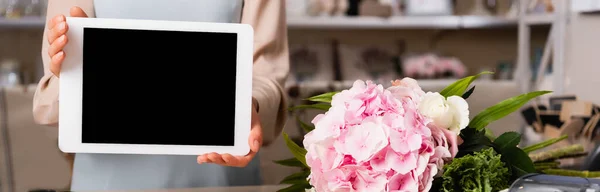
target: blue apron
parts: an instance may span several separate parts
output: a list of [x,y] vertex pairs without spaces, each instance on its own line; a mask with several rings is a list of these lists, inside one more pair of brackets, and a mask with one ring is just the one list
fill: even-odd
[[[245,168],[226,167],[212,164],[197,164],[196,160],[197,156],[138,155],[92,154],[76,154],[74,166],[71,190],[75,191],[94,190],[134,190],[180,188],[189,188],[223,186],[260,185],[261,180],[258,156]],[[114,18],[137,19],[193,21],[212,22],[240,22],[243,0],[94,0],[96,18]],[[180,65],[185,65],[193,63],[183,63]]]

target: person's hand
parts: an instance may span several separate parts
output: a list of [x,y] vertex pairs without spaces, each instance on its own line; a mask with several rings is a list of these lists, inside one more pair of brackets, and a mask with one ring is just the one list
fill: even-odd
[[[65,55],[63,49],[68,41],[66,34],[68,30],[68,26],[64,15],[61,14],[54,17],[48,21],[48,32],[46,38],[49,44],[48,54],[51,59],[50,66],[50,70],[55,76],[59,77],[62,63],[64,61]],[[70,17],[88,17],[86,13],[79,7],[72,7],[70,10]]]
[[250,146],[251,151],[247,155],[243,156],[234,156],[230,154],[223,154],[211,153],[198,156],[197,161],[199,164],[206,163],[213,163],[226,166],[239,167],[244,167],[249,164],[258,152],[263,142],[262,137],[262,129],[259,117],[254,105],[253,105],[252,109],[251,124],[251,130],[248,142]]

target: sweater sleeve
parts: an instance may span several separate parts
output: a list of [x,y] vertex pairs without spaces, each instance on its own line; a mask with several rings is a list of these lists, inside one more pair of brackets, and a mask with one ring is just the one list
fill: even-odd
[[245,0],[242,15],[242,23],[252,25],[254,32],[253,98],[255,99],[259,108],[259,114],[263,130],[263,141],[267,144],[276,139],[283,129],[287,118],[286,108],[287,106],[287,98],[283,88],[284,84],[289,72],[289,59],[287,35],[287,29],[285,13],[285,0]]
[[[50,58],[48,54],[48,50],[49,44],[46,38],[46,35],[49,29],[46,25],[43,35],[42,49],[41,53],[43,62],[44,75],[38,83],[33,100],[33,116],[36,123],[44,125],[54,126],[58,126],[58,102],[59,84],[58,77],[54,76],[50,69]],[[48,2],[47,13],[47,20],[51,19],[57,15],[61,14],[69,17],[70,8],[74,6],[79,6],[91,17],[93,17],[93,0],[52,0]],[[68,57],[68,53],[64,54]]]

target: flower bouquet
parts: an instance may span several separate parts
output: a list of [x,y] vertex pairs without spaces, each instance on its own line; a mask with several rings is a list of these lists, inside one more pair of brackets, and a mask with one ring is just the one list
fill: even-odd
[[[300,125],[307,131],[301,147],[292,141],[287,134],[283,133],[285,141],[294,158],[276,161],[279,165],[299,167],[303,170],[287,177],[280,182],[291,186],[279,191],[302,191],[309,190],[318,192],[341,191],[373,192],[392,191],[442,191],[447,192],[470,191],[492,192],[506,189],[516,179],[525,174],[541,172],[528,153],[557,142],[564,138],[553,139],[524,148],[518,146],[522,136],[515,132],[506,132],[496,138],[486,127],[489,123],[502,118],[519,109],[533,99],[550,91],[536,91],[510,98],[484,110],[471,118],[467,100],[476,88],[470,84],[480,76],[492,73],[486,72],[480,74],[460,79],[439,92],[424,92],[416,80],[409,78],[393,81],[391,87],[386,88],[368,81],[357,80],[350,89],[318,95],[307,99],[315,104],[294,106],[291,110],[304,109],[319,109],[327,112],[317,115],[312,121],[312,125],[299,121]],[[556,165],[543,160],[539,166]]]

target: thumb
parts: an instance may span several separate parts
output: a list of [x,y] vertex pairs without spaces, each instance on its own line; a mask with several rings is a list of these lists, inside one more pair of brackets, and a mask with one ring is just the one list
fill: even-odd
[[259,125],[253,127],[250,134],[249,143],[251,147],[251,151],[254,152],[258,152],[263,142],[262,135],[262,127]]
[[88,16],[80,7],[76,6],[75,6],[70,9],[70,16],[73,17],[88,17]]

